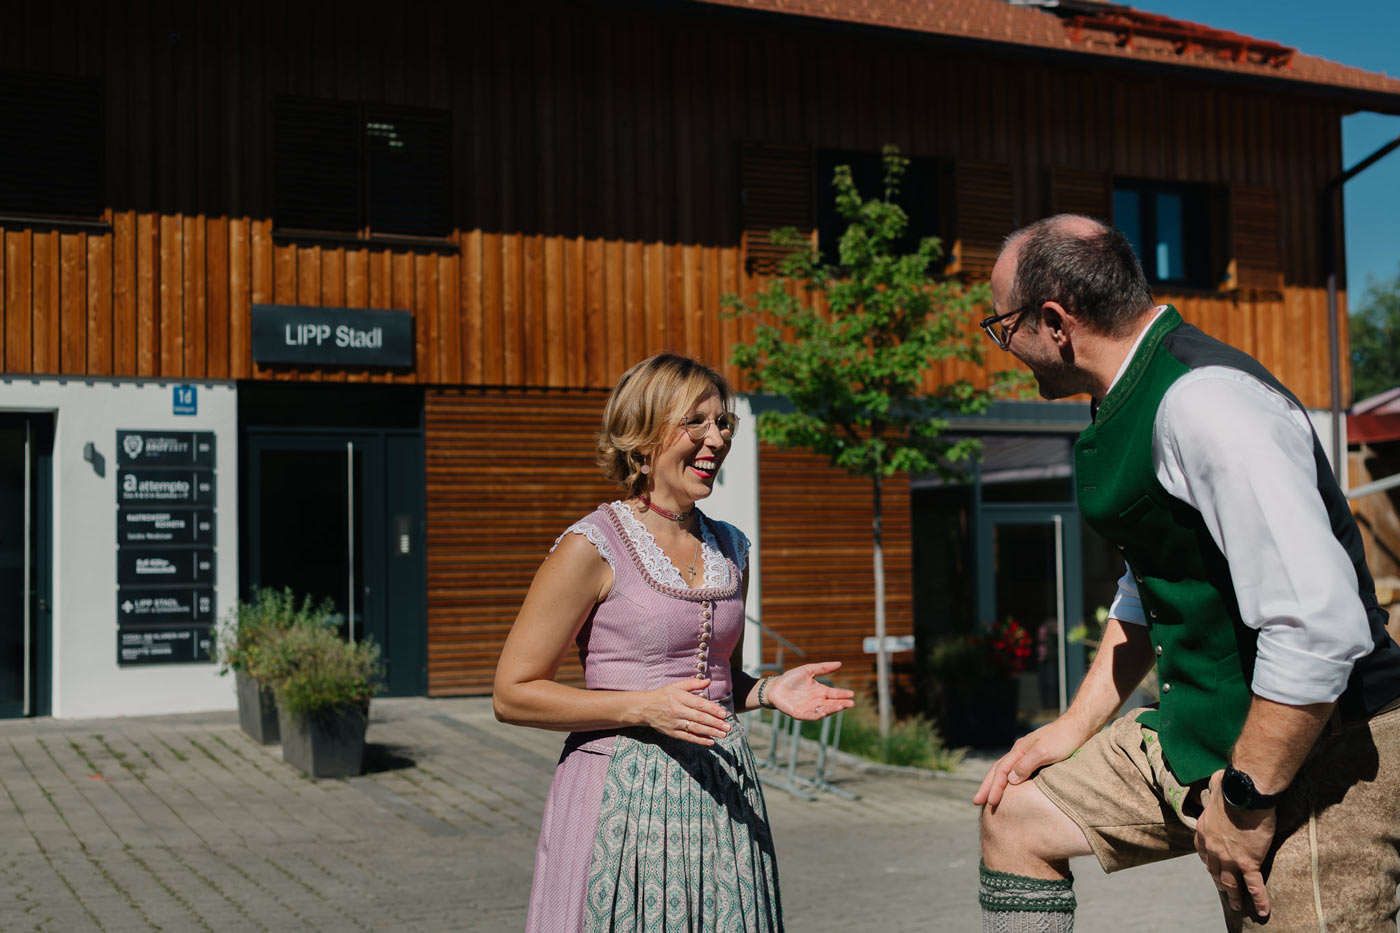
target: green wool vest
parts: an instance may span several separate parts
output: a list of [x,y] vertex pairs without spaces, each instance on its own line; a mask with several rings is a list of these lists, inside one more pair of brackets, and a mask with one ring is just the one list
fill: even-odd
[[[1177,379],[1199,366],[1228,366],[1248,373],[1303,406],[1254,359],[1206,336],[1169,307],[1152,325],[1125,372],[1095,410],[1093,421],[1074,446],[1079,507],[1087,523],[1121,551],[1135,575],[1157,659],[1161,706],[1141,715],[1140,722],[1157,730],[1167,764],[1183,784],[1199,780],[1224,767],[1248,711],[1258,632],[1243,624],[1226,559],[1212,539],[1199,512],[1168,494],[1155,477],[1152,430],[1163,395]],[[1400,694],[1400,648],[1387,636],[1354,520],[1314,435],[1319,491],[1327,507],[1334,534],[1348,553],[1357,572],[1358,592],[1367,610],[1375,648],[1357,664],[1340,702],[1344,715],[1367,716]]]

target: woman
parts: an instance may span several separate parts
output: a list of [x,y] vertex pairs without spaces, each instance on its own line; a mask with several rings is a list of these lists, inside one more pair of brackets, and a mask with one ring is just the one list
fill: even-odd
[[[606,406],[597,445],[599,464],[626,492],[626,498],[600,507],[566,530],[538,571],[501,654],[494,685],[495,712],[501,721],[570,732],[545,806],[527,922],[530,931],[655,930],[773,931],[783,929],[774,852],[754,759],[735,713],[766,705],[811,721],[852,706],[852,691],[829,688],[814,679],[839,669],[839,662],[805,665],[759,680],[739,670],[749,541],[737,528],[701,515],[694,502],[709,495],[737,426],[724,377],[689,358],[663,353],[633,366],[617,383]],[[587,690],[553,682],[572,641],[578,644]]]

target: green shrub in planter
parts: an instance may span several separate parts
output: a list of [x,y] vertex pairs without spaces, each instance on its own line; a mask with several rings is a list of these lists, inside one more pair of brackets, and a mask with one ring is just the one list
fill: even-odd
[[218,628],[216,642],[221,675],[233,671],[236,676],[240,727],[261,744],[275,744],[280,740],[276,705],[267,664],[270,644],[285,631],[300,626],[324,626],[332,608],[328,600],[315,603],[308,597],[298,602],[291,589],[268,589],[257,590],[251,602],[241,603],[222,620]]
[[284,760],[313,777],[344,777],[361,773],[369,703],[380,686],[380,659],[378,647],[371,642],[350,644],[342,640],[335,629],[326,625],[298,625],[282,632],[270,642],[263,662],[276,694]]

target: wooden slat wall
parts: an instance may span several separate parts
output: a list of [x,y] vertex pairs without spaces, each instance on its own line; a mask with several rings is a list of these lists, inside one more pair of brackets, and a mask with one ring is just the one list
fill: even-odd
[[[1024,224],[1047,210],[1050,167],[1146,178],[1267,187],[1277,195],[1283,299],[1263,302],[1201,294],[1170,295],[1190,320],[1256,354],[1311,406],[1327,404],[1326,320],[1317,193],[1341,168],[1339,106],[1158,76],[1128,76],[929,44],[895,34],[811,29],[795,19],[758,19],[686,5],[645,6],[534,0],[507,5],[419,1],[407,7],[355,0],[330,6],[151,4],[141,0],[21,0],[0,10],[0,60],[7,69],[97,76],[106,94],[107,230],[56,230],[11,223],[0,228],[3,361],[5,371],[184,378],[314,379],[503,386],[607,388],[631,361],[668,347],[721,363],[746,325],[718,316],[720,294],[752,287],[741,264],[738,146],[744,140],[872,150],[892,141],[909,154],[1010,166],[1012,220]],[[268,210],[269,101],[282,93],[449,109],[452,113],[456,230],[441,250],[276,240]],[[258,370],[248,346],[249,307],[254,301],[401,308],[415,312],[418,360],[412,373]],[[985,368],[1002,369],[1008,358],[992,352]]]
[[[874,635],[874,598],[872,533],[873,499],[872,483],[828,466],[826,459],[805,452],[780,450],[764,444],[759,457],[762,582],[762,617],[765,624],[805,650],[808,661],[841,660],[844,666],[837,676],[851,688],[875,695],[875,656],[863,653],[862,639]],[[912,545],[908,479],[901,473],[884,484],[883,515],[887,634],[913,634]],[[892,655],[898,682],[907,683],[912,652]],[[765,663],[775,660],[775,643],[770,639],[764,643]]]
[[[499,652],[535,572],[562,530],[603,502],[617,498],[617,490],[601,477],[591,454],[606,395],[600,393],[489,393],[437,390],[428,392],[425,401],[426,431],[429,694],[442,695],[489,692]],[[571,651],[559,677],[563,682],[581,683],[576,651]]]
[[1007,164],[960,162],[955,166],[956,242],[953,250],[956,260],[950,269],[969,279],[985,281],[989,278],[1003,239],[1015,226],[1014,201],[1014,180]]

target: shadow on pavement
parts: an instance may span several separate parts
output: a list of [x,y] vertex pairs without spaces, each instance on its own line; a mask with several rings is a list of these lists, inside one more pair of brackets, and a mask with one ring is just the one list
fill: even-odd
[[407,754],[411,750],[407,747],[378,743],[366,743],[363,756],[363,770],[365,774],[381,773],[412,768],[416,766],[416,761]]

